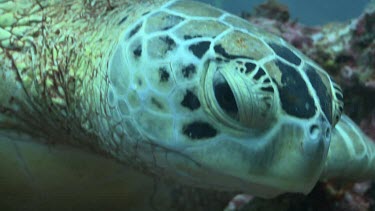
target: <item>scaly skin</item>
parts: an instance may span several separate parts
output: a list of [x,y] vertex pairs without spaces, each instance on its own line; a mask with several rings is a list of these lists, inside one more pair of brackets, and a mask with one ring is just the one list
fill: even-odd
[[[107,118],[103,109],[103,98],[107,89],[105,69],[111,53],[118,42],[119,36],[127,27],[128,23],[135,20],[150,7],[140,4],[133,8],[124,0],[120,5],[111,5],[104,1],[98,2],[93,6],[88,3],[73,1],[24,1],[6,1],[0,6],[6,10],[1,18],[6,25],[2,26],[1,57],[2,62],[1,73],[5,83],[1,83],[2,97],[2,113],[9,114],[16,114],[8,119],[8,115],[4,115],[8,122],[1,127],[8,128],[22,127],[17,130],[32,130],[38,133],[54,137],[66,134],[72,134],[75,138],[84,137],[90,134],[99,137],[99,131],[92,131],[108,120],[101,121]],[[129,10],[135,14],[129,17],[128,21],[121,25],[118,24]],[[101,143],[92,143],[96,146]],[[103,18],[97,19],[98,16]]]
[[[347,117],[340,118],[343,106],[341,90],[323,70],[280,38],[263,31],[232,15],[200,3],[177,1],[98,1],[91,3],[83,1],[7,1],[0,3],[0,10],[4,11],[0,17],[0,42],[1,76],[4,80],[1,84],[0,128],[4,131],[14,131],[23,132],[59,145],[68,145],[86,149],[146,172],[194,186],[221,190],[242,191],[265,197],[272,197],[285,192],[297,192],[308,193],[318,180],[338,176],[351,179],[373,179],[375,170],[374,145]],[[348,162],[353,162],[350,167],[344,166]]]

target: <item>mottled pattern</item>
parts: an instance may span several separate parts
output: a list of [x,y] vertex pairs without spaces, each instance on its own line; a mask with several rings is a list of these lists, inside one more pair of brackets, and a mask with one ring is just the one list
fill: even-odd
[[[8,1],[0,4],[0,10],[9,11],[11,19],[4,15],[0,15],[0,58],[3,62],[0,71],[0,75],[4,80],[1,85],[0,129],[13,129],[51,140],[60,144],[80,147],[105,156],[144,172],[192,186],[220,190],[241,191],[264,197],[270,197],[286,192],[297,192],[308,193],[319,179],[345,172],[348,178],[374,178],[375,147],[347,117],[340,118],[343,106],[341,90],[325,71],[280,38],[258,28],[235,16],[202,3],[187,1],[97,1],[91,3],[78,1],[41,1],[36,4],[25,0],[24,5]],[[340,165],[348,160],[353,161],[353,168],[346,169]],[[332,138],[335,150],[329,149]],[[353,175],[357,168],[361,169],[360,173]]]

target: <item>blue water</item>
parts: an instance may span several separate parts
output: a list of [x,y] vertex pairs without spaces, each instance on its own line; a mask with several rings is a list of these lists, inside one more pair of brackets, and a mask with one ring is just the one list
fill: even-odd
[[[337,21],[346,21],[358,16],[361,14],[365,6],[370,0],[278,0],[282,3],[288,5],[292,16],[292,18],[297,18],[301,22],[305,24],[312,25],[316,25],[323,24],[328,22]],[[250,11],[257,5],[266,1],[262,0],[199,0],[201,1],[209,3],[224,9],[238,15],[243,11]]]

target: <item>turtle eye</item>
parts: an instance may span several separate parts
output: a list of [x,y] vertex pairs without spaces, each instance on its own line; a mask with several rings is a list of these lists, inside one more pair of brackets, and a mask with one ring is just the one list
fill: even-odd
[[229,84],[223,75],[218,71],[217,71],[214,76],[213,81],[213,87],[216,100],[219,105],[227,114],[233,118],[238,120],[239,119],[237,102],[236,102],[234,94]]

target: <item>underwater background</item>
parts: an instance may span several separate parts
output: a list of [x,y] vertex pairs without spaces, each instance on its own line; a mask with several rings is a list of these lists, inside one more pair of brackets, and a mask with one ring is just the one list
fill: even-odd
[[[362,13],[365,6],[370,0],[315,0],[311,1],[307,0],[279,0],[280,3],[287,5],[293,19],[298,19],[298,21],[304,24],[310,25],[314,25],[323,24],[332,21],[345,21],[357,17]],[[210,4],[228,11],[237,15],[239,15],[243,12],[250,12],[253,8],[261,3],[267,2],[265,0],[198,0]]]

